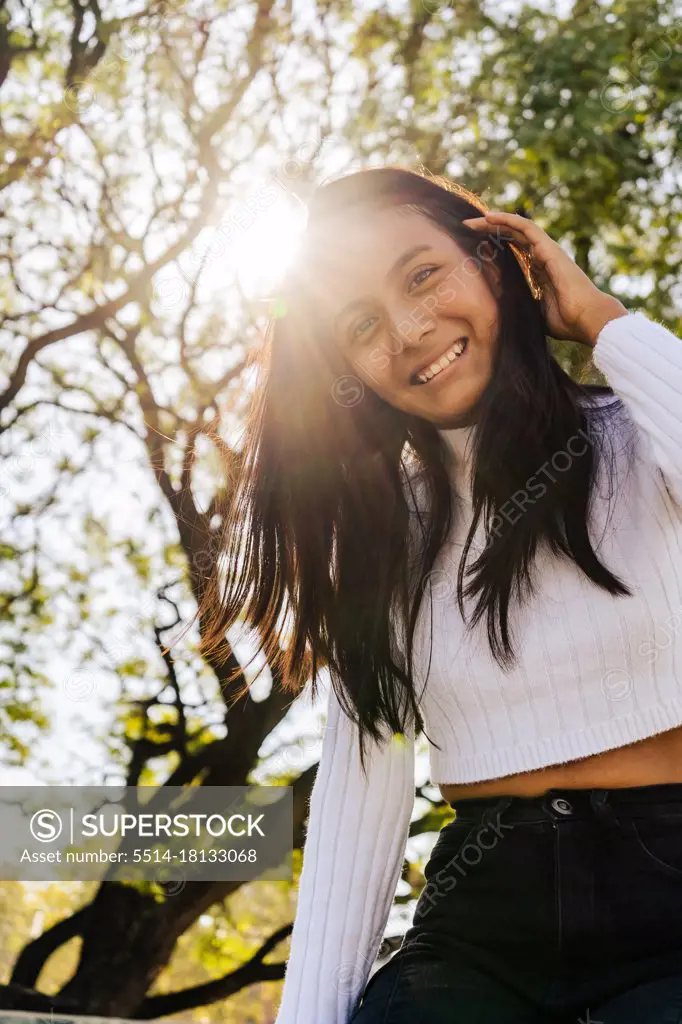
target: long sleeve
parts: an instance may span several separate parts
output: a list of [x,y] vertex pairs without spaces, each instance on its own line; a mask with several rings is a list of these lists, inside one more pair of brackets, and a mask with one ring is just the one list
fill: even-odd
[[316,779],[311,793],[308,824],[290,952],[276,1024],[347,1024],[364,989],[383,936],[401,870],[415,795],[415,751],[414,728],[380,746],[368,739],[366,750],[367,780],[361,771],[356,726],[343,711],[330,684],[326,726]]
[[593,361],[625,404],[646,445],[649,458],[662,473],[668,489],[678,504],[682,507],[682,341],[662,325],[650,319],[643,312],[633,312],[610,321],[600,331],[593,350]]

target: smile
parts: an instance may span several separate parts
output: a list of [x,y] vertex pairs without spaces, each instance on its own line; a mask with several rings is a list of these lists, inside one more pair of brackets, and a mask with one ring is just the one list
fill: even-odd
[[448,349],[443,354],[439,359],[428,365],[424,370],[412,375],[411,382],[414,386],[427,383],[447,370],[460,358],[466,350],[468,345],[468,338],[464,337],[459,339]]

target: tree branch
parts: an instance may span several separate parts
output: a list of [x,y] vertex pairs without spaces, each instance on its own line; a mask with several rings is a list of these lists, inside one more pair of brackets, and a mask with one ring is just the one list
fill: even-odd
[[53,952],[74,937],[81,934],[92,912],[92,905],[90,904],[75,912],[70,918],[62,919],[24,947],[18,957],[10,978],[10,984],[29,989],[35,987],[44,964]]
[[266,981],[280,980],[284,977],[286,962],[270,964],[262,962],[265,956],[291,933],[294,924],[290,923],[277,930],[245,964],[219,979],[177,992],[146,998],[132,1018],[148,1020],[180,1012],[226,999],[250,985]]

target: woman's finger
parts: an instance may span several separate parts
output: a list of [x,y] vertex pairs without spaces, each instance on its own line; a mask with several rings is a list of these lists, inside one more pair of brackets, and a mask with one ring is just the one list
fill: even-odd
[[[503,231],[498,231],[497,236],[504,241],[508,241],[513,242],[519,246],[528,249],[532,248],[532,244],[522,236],[520,232],[510,228],[508,228]],[[489,232],[491,231],[492,224],[484,218],[463,219],[462,223],[475,230],[480,229]]]
[[484,218],[494,223],[503,223],[513,229],[520,231],[532,239],[535,235],[538,240],[545,234],[531,219],[517,214],[509,213],[505,211],[488,211]]
[[485,216],[465,219],[461,222],[475,229],[496,225],[501,227],[511,235],[510,241],[517,241],[531,245],[540,243],[547,235],[539,227],[527,218],[521,216],[500,211],[489,211]]

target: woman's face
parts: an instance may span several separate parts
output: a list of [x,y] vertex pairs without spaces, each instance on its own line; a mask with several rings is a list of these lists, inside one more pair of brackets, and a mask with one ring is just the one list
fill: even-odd
[[416,210],[404,207],[366,213],[342,220],[343,244],[315,275],[323,295],[326,326],[362,381],[393,406],[445,428],[467,424],[467,412],[476,404],[491,378],[498,325],[497,300],[484,276],[483,267],[489,265],[496,294],[500,276],[491,242],[479,242],[477,257],[468,256],[448,234]]

